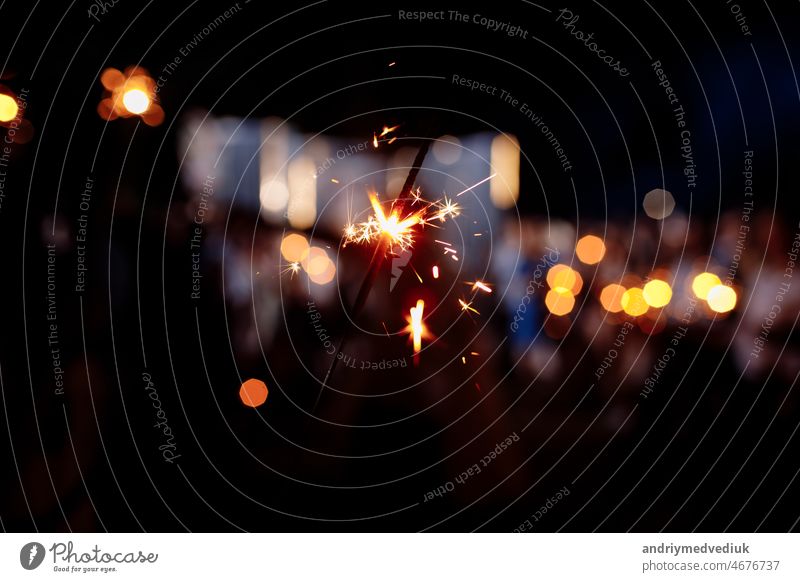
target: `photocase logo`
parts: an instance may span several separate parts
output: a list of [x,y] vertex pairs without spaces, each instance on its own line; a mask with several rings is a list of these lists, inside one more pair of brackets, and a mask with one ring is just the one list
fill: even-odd
[[23,568],[27,570],[33,570],[40,566],[44,559],[46,552],[44,547],[42,544],[35,542],[30,542],[23,546],[20,552],[20,562]]

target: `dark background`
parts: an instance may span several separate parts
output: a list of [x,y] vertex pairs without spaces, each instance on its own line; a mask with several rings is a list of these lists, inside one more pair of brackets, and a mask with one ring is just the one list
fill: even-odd
[[[372,425],[428,407],[433,394],[452,394],[446,402],[399,424],[376,428],[339,428],[308,416],[319,386],[299,368],[281,338],[306,325],[303,297],[285,297],[286,323],[263,358],[235,355],[227,339],[232,321],[212,266],[207,269],[210,290],[197,309],[186,300],[188,231],[177,154],[181,115],[201,107],[218,116],[287,117],[302,131],[313,133],[335,124],[339,134],[362,140],[383,124],[401,123],[404,138],[471,134],[492,127],[515,134],[532,165],[523,163],[519,212],[523,218],[612,226],[628,249],[638,246],[627,230],[642,217],[641,195],[669,183],[693,226],[689,255],[711,255],[721,214],[740,210],[742,150],[757,151],[757,226],[748,248],[750,261],[782,264],[797,227],[798,85],[792,61],[798,61],[799,6],[783,2],[741,2],[754,36],[744,38],[724,2],[613,2],[572,4],[582,29],[596,32],[599,43],[625,62],[632,76],[621,80],[554,22],[553,15],[522,2],[497,2],[460,9],[520,24],[539,40],[510,38],[472,24],[402,22],[396,10],[436,9],[427,5],[322,2],[269,24],[302,5],[252,0],[190,52],[159,96],[167,120],[155,129],[129,119],[106,123],[94,110],[101,96],[100,71],[139,63],[155,75],[193,36],[232,4],[224,2],[120,2],[94,22],[83,3],[4,2],[0,8],[0,81],[14,92],[30,89],[26,116],[35,130],[32,142],[15,144],[0,219],[3,309],[0,313],[0,375],[2,383],[0,518],[8,531],[359,530],[513,530],[567,485],[571,493],[534,526],[539,531],[711,530],[795,529],[798,491],[796,309],[788,309],[770,334],[775,367],[741,380],[729,346],[745,307],[728,319],[693,328],[652,399],[640,400],[636,390],[587,390],[605,347],[583,360],[586,338],[571,333],[557,346],[566,364],[555,379],[535,381],[506,349],[491,361],[480,381],[499,388],[479,401],[456,365],[443,367],[425,389],[351,405],[327,394],[319,414],[345,424]],[[69,242],[59,246],[57,280],[58,325],[66,379],[65,395],[55,395],[47,340],[46,251],[53,223],[71,240],[86,175],[95,177],[90,223],[89,288],[80,296],[72,291],[75,256]],[[430,77],[456,74],[498,84],[538,106],[569,150],[577,199],[549,147],[518,112],[494,99]],[[664,95],[639,44],[609,13],[613,12],[664,66],[688,113],[701,184],[690,199],[683,187],[677,135]],[[541,412],[518,443],[479,476],[436,501],[421,503],[425,493],[453,478]],[[163,463],[142,378],[144,369],[153,377],[183,455],[177,464]],[[236,394],[241,378],[261,377],[271,389],[267,405],[256,412],[242,406]],[[231,214],[228,237],[274,236],[253,215]],[[360,376],[349,387],[366,392],[382,380]],[[659,355],[675,326],[672,322],[652,351]],[[416,380],[408,368],[393,379],[403,385]],[[334,332],[346,325],[342,317],[328,320]],[[499,314],[495,334],[509,323]],[[427,372],[441,365],[432,355]]]

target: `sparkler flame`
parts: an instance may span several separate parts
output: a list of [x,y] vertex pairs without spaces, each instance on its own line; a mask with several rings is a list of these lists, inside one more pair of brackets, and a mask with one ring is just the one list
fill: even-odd
[[411,334],[413,341],[413,350],[415,355],[419,353],[421,349],[421,343],[423,336],[428,335],[423,320],[424,300],[418,299],[415,307],[411,307],[410,312],[409,324],[407,331]]
[[402,251],[408,250],[414,242],[414,226],[424,224],[425,216],[430,206],[404,216],[393,204],[388,217],[376,193],[370,193],[369,197],[373,212],[366,221],[356,224],[346,224],[344,231],[344,246],[350,243],[370,243],[379,238],[385,237],[389,244],[389,249],[391,253],[396,245]]
[[[427,226],[441,228],[433,222],[443,223],[449,218],[454,218],[460,215],[462,207],[451,198],[445,196],[440,200],[431,202],[424,199],[418,187],[410,190],[410,197],[406,199],[396,199],[392,201],[387,212],[375,192],[370,192],[369,196],[372,212],[365,221],[356,223],[348,222],[343,229],[343,246],[353,243],[368,244],[375,242],[386,245],[386,253],[406,252],[413,246],[417,232]],[[408,325],[405,330],[411,336],[416,364],[421,347],[422,339],[431,337],[423,321],[424,301],[420,298],[410,310],[410,317],[406,318]],[[434,242],[443,245],[443,253],[458,262],[457,250],[448,242],[435,239]],[[473,291],[479,290],[491,294],[491,288],[480,280],[469,284],[473,286]],[[472,307],[472,303],[459,299],[459,305],[463,311],[479,314],[478,310]],[[435,264],[432,268],[433,279],[438,279],[440,275],[440,268]],[[398,128],[385,126],[380,138]],[[458,196],[491,178],[491,176],[458,194]],[[377,148],[379,135],[373,133],[373,145]],[[380,263],[373,259],[370,272],[374,271]],[[422,278],[414,269],[417,278],[422,283]],[[362,291],[369,288],[362,285]]]

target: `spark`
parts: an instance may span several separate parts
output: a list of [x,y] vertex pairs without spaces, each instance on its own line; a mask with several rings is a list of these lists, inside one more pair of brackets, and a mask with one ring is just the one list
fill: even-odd
[[475,233],[474,235],[475,237],[479,237],[482,236],[482,233]]
[[454,197],[458,197],[472,189],[490,180],[497,175],[495,173],[467,188],[462,191],[454,196]]
[[378,141],[377,136],[374,132],[373,135],[373,144],[374,148],[378,149]]
[[392,137],[387,143],[387,144],[391,144],[398,139],[397,138],[396,136],[394,137]]
[[466,364],[466,359],[463,355],[461,359],[462,360],[462,364]]
[[400,127],[400,125],[397,125],[392,127],[384,126],[382,131],[378,137],[382,137],[392,132]]
[[441,222],[444,222],[448,216],[455,217],[459,215],[462,207],[450,200],[445,196],[442,202],[436,203],[439,209],[432,218]]
[[421,349],[421,344],[422,338],[427,336],[427,331],[423,321],[424,300],[418,299],[415,307],[410,308],[410,318],[407,319],[409,325],[406,329],[411,335],[413,342],[413,349],[415,355],[419,353]]
[[[424,200],[419,189],[411,190],[411,203],[407,204],[399,199],[393,200],[387,212],[375,193],[370,193],[369,197],[373,212],[365,222],[346,224],[344,228],[344,246],[350,243],[370,243],[380,238],[385,238],[388,242],[388,252],[395,252],[395,246],[401,251],[405,251],[412,247],[418,230],[428,225],[432,226],[431,221],[444,221],[448,216],[455,217],[460,213],[460,207],[450,199],[445,198],[441,201],[431,202]],[[404,211],[404,207],[418,205],[418,208],[412,212]],[[435,241],[449,248],[451,244],[444,241]],[[448,252],[457,253],[455,249],[450,248]]]
[[443,241],[441,241],[437,239],[435,239],[434,242],[450,247],[451,245],[452,247],[451,243]]
[[466,312],[470,311],[475,313],[479,315],[479,313],[475,308],[471,307],[472,303],[472,302],[467,303],[462,299],[458,299],[462,311]]
[[408,264],[409,266],[415,274],[418,279],[420,283],[424,283],[423,280],[419,274],[410,262]]
[[337,184],[339,184],[339,180],[334,178],[331,178],[331,182]]
[[396,63],[397,62],[393,61],[387,66],[391,67],[395,65]]
[[290,278],[293,278],[295,274],[299,272],[301,268],[300,263],[295,261],[290,263],[283,269],[282,273],[291,273]]
[[381,322],[383,326],[386,333],[387,337],[390,337],[390,334],[387,327],[386,326],[385,322],[381,321],[383,322]]
[[477,280],[473,283],[466,283],[472,285],[472,289],[474,292],[477,288],[487,293],[492,293],[492,289],[486,284],[479,280]]
[[436,265],[435,264],[432,268],[432,274],[434,279],[438,279],[439,277],[439,267]]
[[391,214],[387,217],[376,195],[371,193],[370,200],[375,214],[374,215],[378,225],[380,233],[388,237],[393,244],[397,244],[403,251],[409,248],[413,242],[413,235],[411,228],[420,222],[420,213],[413,213],[402,219],[398,212],[393,208]]
[[473,352],[475,351],[471,352],[470,351],[470,355],[477,356],[481,355],[477,352]]

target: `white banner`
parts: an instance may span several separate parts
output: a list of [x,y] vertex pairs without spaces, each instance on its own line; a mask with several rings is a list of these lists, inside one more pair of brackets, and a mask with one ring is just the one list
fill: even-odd
[[509,580],[622,581],[635,580],[731,580],[796,581],[800,578],[799,537],[790,534],[451,534],[5,534],[0,537],[0,580],[137,580],[277,580],[374,581],[447,580],[488,582]]

